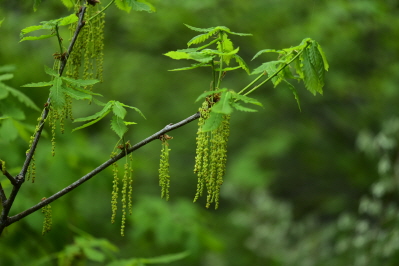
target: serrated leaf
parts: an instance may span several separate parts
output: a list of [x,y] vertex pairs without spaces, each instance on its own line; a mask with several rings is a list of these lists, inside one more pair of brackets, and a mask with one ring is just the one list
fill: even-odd
[[[237,51],[234,50],[233,44],[229,38],[228,38],[227,34],[223,34],[222,40],[218,42],[218,43],[217,47],[220,52],[227,54],[228,55],[223,56],[223,61],[228,65],[229,65],[232,55],[237,53],[239,49],[238,48],[236,49]],[[234,51],[236,52],[233,52]]]
[[200,67],[205,67],[210,66],[210,64],[204,63],[196,63],[198,64],[193,64],[189,67],[177,68],[178,69],[167,70],[170,71],[181,71],[194,69]]
[[124,119],[119,118],[118,116],[114,115],[111,122],[111,129],[118,135],[121,140],[122,138],[127,131],[128,129],[123,120]]
[[191,39],[187,44],[188,48],[189,47],[193,44],[197,44],[201,43],[205,41],[213,35],[212,31],[211,33],[204,33],[196,36]]
[[169,52],[164,54],[164,55],[176,60],[185,59],[190,59],[190,55],[186,52],[178,51],[171,51]]
[[234,55],[233,56],[238,64],[240,64],[238,65],[248,73],[246,74],[250,74],[250,71],[246,63],[245,62],[239,55],[236,54]]
[[81,118],[74,119],[74,122],[82,122],[86,121],[93,120],[93,119],[98,121],[99,120],[106,116],[110,111],[111,113],[111,109],[113,105],[113,101],[110,101],[104,105],[103,109],[96,113],[90,116]]
[[8,86],[6,86],[6,88],[11,94],[12,95],[17,98],[20,102],[25,104],[26,106],[38,111],[40,111],[40,110],[34,102],[27,96],[23,93],[15,89]]
[[257,112],[258,110],[253,109],[245,107],[235,102],[232,102],[232,107],[239,111],[250,112]]
[[2,65],[4,66],[0,66],[0,73],[5,72],[12,72],[16,69],[15,65]]
[[127,0],[117,0],[114,2],[117,7],[122,10],[127,12],[128,13],[130,12],[131,8],[127,2]]
[[296,90],[296,89],[291,83],[284,79],[283,81],[287,84],[289,88],[292,92],[294,95],[294,97],[298,105],[299,110],[301,111],[300,100],[299,101],[299,96]]
[[232,95],[233,94],[229,91],[225,91],[223,92],[222,92],[220,100],[213,105],[212,108],[212,112],[224,114],[228,115],[232,113],[233,111],[233,109],[231,105]]
[[220,125],[222,123],[224,114],[220,113],[216,113],[211,111],[209,118],[207,118],[204,124],[201,129],[202,132],[206,132],[216,130]]
[[128,122],[124,121],[125,125],[128,125],[126,126],[131,125],[137,124],[138,123],[132,122]]
[[46,75],[47,74],[53,76],[57,78],[59,77],[59,75],[56,71],[51,68],[50,68],[45,65],[44,67]]
[[246,96],[238,94],[234,92],[232,96],[233,96],[234,99],[242,101],[246,103],[254,104],[255,105],[261,106],[263,107],[262,103],[261,103],[257,100],[253,98]]
[[281,62],[279,61],[270,61],[265,63],[264,63],[259,66],[260,67],[255,68],[251,74],[251,75],[258,74],[265,72],[269,75],[270,75],[274,74],[277,70],[276,64],[277,65]]
[[[148,5],[151,10],[151,12],[156,12],[156,9],[152,4],[145,0],[136,0],[139,2],[146,3],[144,4]],[[148,12],[150,12],[149,10]]]
[[150,4],[145,1],[140,1],[130,0],[132,9],[135,11],[145,11],[151,13],[153,12],[153,9],[152,9]]
[[142,112],[141,111],[141,110],[135,107],[131,106],[121,103],[120,103],[122,106],[132,109],[139,113],[145,120],[146,118]]
[[62,79],[60,78],[55,78],[53,82],[54,82],[53,85],[50,89],[50,94],[51,104],[54,108],[58,110],[63,108],[65,104],[65,93],[64,89],[62,85]]
[[255,54],[255,55],[251,60],[251,61],[258,57],[259,56],[264,53],[271,53],[271,52],[275,53],[284,54],[284,52],[280,50],[270,49],[265,49],[261,50]]
[[304,82],[307,89],[315,96],[317,92],[321,94],[323,93],[322,89],[323,85],[324,84],[320,82],[320,78],[318,70],[317,71],[315,67],[312,63],[311,55],[312,51],[309,49],[305,49],[303,53],[302,54],[303,56],[301,57],[302,61],[301,67],[304,77]]
[[199,52],[189,53],[190,58],[201,63],[208,63],[212,61],[214,57],[213,55],[209,55],[204,53]]
[[29,26],[21,30],[21,34],[23,35],[34,31],[39,30],[43,28],[43,25],[35,25],[33,26]]
[[324,68],[327,72],[329,68],[329,65],[326,57],[324,52],[319,44],[317,42],[317,47],[319,52],[321,56],[323,61],[324,67]]
[[[74,13],[70,15],[65,17],[61,18],[58,23],[59,26],[64,26],[69,25],[78,21],[78,16]],[[70,0],[64,0],[62,1],[67,1],[71,2],[72,5],[70,6],[73,7],[74,5],[74,3]]]
[[88,100],[92,100],[92,95],[89,94],[84,92],[73,89],[69,87],[64,87],[63,85],[64,93],[65,93],[71,97],[77,100],[82,100],[86,99]]
[[70,0],[62,0],[62,2],[68,9],[74,7],[74,2]]
[[7,80],[9,80],[13,78],[14,76],[13,74],[9,73],[5,74],[0,75],[0,81]]
[[191,26],[187,24],[183,24],[187,27],[192,30],[199,32],[209,32],[215,29],[215,27],[207,28],[199,28]]
[[63,77],[61,78],[69,83],[74,85],[83,87],[96,84],[97,83],[101,81],[94,79],[82,80],[84,79],[75,79],[68,77]]
[[20,41],[20,42],[30,40],[39,40],[54,37],[52,36],[56,36],[55,32],[54,34],[46,35],[35,36],[31,36],[23,37]]
[[221,89],[213,91],[207,91],[198,96],[196,100],[194,101],[196,102],[200,100],[201,99],[203,99],[211,95],[222,92],[227,91],[227,90],[228,89],[225,88]]
[[44,87],[53,85],[53,81],[49,81],[51,82],[43,82],[31,83],[20,86],[22,87]]
[[127,111],[126,110],[122,105],[120,102],[116,101],[115,100],[113,107],[113,111],[114,115],[122,119],[124,119],[126,115]]
[[224,71],[222,72],[232,71],[237,69],[241,69],[243,67],[239,66],[235,66],[237,67],[229,67],[221,69],[219,68],[215,68],[215,71]]

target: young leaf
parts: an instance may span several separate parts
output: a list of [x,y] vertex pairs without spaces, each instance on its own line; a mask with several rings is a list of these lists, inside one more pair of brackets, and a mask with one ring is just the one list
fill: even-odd
[[185,59],[191,59],[189,54],[187,52],[183,52],[178,50],[179,51],[171,51],[167,53],[164,54],[164,55],[176,60]]
[[62,79],[60,78],[55,78],[53,82],[54,82],[52,87],[50,89],[50,94],[51,104],[54,108],[58,110],[63,108],[65,104],[65,93],[64,89],[62,85]]
[[261,50],[255,54],[255,55],[251,60],[251,61],[253,60],[259,56],[264,53],[268,53],[272,52],[282,54],[284,54],[284,52],[280,50],[270,49],[263,49],[265,50]]
[[118,135],[121,140],[122,138],[127,131],[128,129],[126,125],[123,120],[119,117],[115,115],[114,115],[111,122],[111,129]]
[[0,82],[0,100],[3,99],[7,98],[9,94],[9,92],[6,88],[6,85]]
[[116,101],[115,100],[113,107],[113,111],[114,115],[122,119],[123,120],[126,115],[127,111],[126,110],[122,105],[120,102]]
[[290,90],[291,90],[294,95],[294,97],[298,105],[299,110],[301,111],[300,101],[299,99],[299,95],[298,95],[295,87],[289,82],[285,79],[282,80],[288,85],[288,86]]
[[243,101],[243,102],[252,104],[260,106],[263,106],[259,101],[253,98],[247,96],[241,95],[237,93],[233,92],[233,93],[232,97],[237,100]]
[[69,83],[74,85],[83,87],[96,84],[97,83],[101,81],[94,79],[83,80],[81,79],[75,79],[68,77],[63,77],[61,78]]
[[62,0],[62,2],[68,9],[73,7],[74,6],[74,2],[70,0]]
[[53,81],[49,81],[51,82],[43,82],[31,83],[20,86],[22,87],[44,87],[53,85]]
[[132,9],[135,11],[143,11],[150,12],[148,13],[154,12],[153,10],[153,6],[146,1],[140,0],[134,1],[136,0],[130,0]]
[[211,111],[210,116],[205,122],[201,129],[203,133],[204,132],[212,131],[218,128],[223,120],[223,118],[224,114],[220,113],[216,113]]
[[57,77],[59,77],[59,73],[58,73],[54,70],[53,69],[46,66],[46,65],[44,66],[45,70],[45,73],[52,76]]
[[0,28],[3,22],[4,22],[5,18],[4,18],[0,20]]
[[[74,23],[78,21],[78,16],[74,13],[70,15],[62,18],[60,19],[59,20],[57,23],[59,26],[65,26]],[[64,0],[62,1],[67,1],[71,3],[71,6],[69,7],[73,7],[74,5],[74,3],[70,0]]]
[[16,68],[15,65],[2,65],[4,66],[0,66],[0,73],[5,72],[13,72],[15,69]]
[[238,48],[236,49],[237,51],[233,53],[231,53],[229,52],[235,51],[233,45],[233,44],[229,38],[228,38],[227,34],[223,34],[222,39],[223,40],[219,41],[217,46],[218,50],[222,53],[227,53],[227,55],[225,56],[223,56],[223,60],[228,66],[229,64],[233,54],[235,54],[238,52]]
[[243,106],[238,103],[234,102],[232,102],[231,105],[233,107],[237,110],[239,111],[250,112],[257,112],[257,110],[249,108]]
[[322,50],[321,46],[317,43],[317,47],[320,54],[322,58],[324,64],[324,68],[327,72],[329,68],[329,65],[323,50]]
[[13,78],[14,76],[13,74],[9,73],[5,74],[0,75],[0,81],[7,80],[9,80]]
[[191,26],[187,24],[183,24],[186,26],[190,29],[198,32],[209,32],[215,29],[215,27],[209,28],[199,28]]
[[73,121],[76,122],[82,122],[91,120],[95,119],[95,120],[99,119],[99,120],[106,116],[111,110],[111,109],[113,105],[113,101],[109,101],[103,108],[103,109],[93,115],[86,117],[82,118],[78,118]]
[[321,94],[323,93],[322,89],[323,85],[324,84],[320,82],[320,78],[318,70],[321,70],[315,68],[316,66],[312,64],[311,53],[312,53],[311,49],[306,48],[302,54],[301,59],[301,69],[303,73],[304,77],[304,82],[307,89],[315,96],[317,92]]
[[140,114],[145,120],[146,118],[142,112],[138,108],[131,106],[121,103],[118,102],[119,104],[123,106],[134,110]]
[[188,48],[189,47],[193,44],[197,44],[201,43],[205,41],[213,35],[212,31],[211,33],[206,33],[198,35],[192,38],[187,44]]
[[250,74],[250,71],[247,65],[243,59],[237,54],[233,55],[233,56],[238,64],[240,64],[238,65],[248,73],[246,74]]
[[23,37],[20,41],[20,42],[30,40],[39,40],[43,39],[50,38],[56,35],[57,34],[50,34],[48,35],[32,36]]
[[198,64],[193,64],[189,67],[177,68],[178,69],[167,70],[170,71],[178,71],[189,70],[194,69],[200,67],[207,67],[212,65],[205,63],[196,63]]
[[232,95],[233,94],[229,91],[224,91],[223,93],[222,91],[221,97],[219,101],[213,105],[212,110],[212,112],[218,113],[225,114],[227,115],[232,113],[233,109],[231,105]]
[[11,94],[12,95],[17,98],[20,102],[25,104],[26,106],[38,111],[40,111],[40,110],[34,102],[27,96],[21,92],[15,89],[8,86],[5,86],[5,87]]
[[82,100],[86,99],[91,101],[92,99],[92,95],[89,94],[84,92],[73,89],[69,87],[64,87],[63,85],[64,93],[65,93],[73,98],[77,100]]

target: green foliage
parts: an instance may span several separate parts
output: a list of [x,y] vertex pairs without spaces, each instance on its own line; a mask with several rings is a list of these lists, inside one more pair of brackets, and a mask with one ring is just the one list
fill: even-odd
[[125,108],[130,108],[134,110],[140,114],[144,119],[145,117],[139,109],[135,107],[126,105],[118,101],[110,101],[104,105],[103,109],[93,115],[86,117],[75,119],[74,122],[83,122],[93,120],[81,126],[72,130],[74,131],[85,128],[99,121],[105,117],[108,113],[113,112],[113,116],[111,122],[111,129],[118,135],[121,140],[128,130],[127,127],[129,125],[135,124],[137,123],[124,121],[125,116],[127,112]]
[[145,0],[116,0],[115,3],[118,8],[129,13],[130,13],[131,10],[136,11],[145,11],[151,13],[156,11],[155,7],[147,1]]
[[[72,24],[77,22],[78,18],[75,13],[70,15],[62,18],[46,21],[41,22],[41,25],[27,27],[21,30],[20,37],[20,42],[28,40],[37,40],[44,39],[56,36],[55,26],[64,26]],[[24,36],[27,34],[39,30],[51,30],[50,34],[43,35],[37,36]]]

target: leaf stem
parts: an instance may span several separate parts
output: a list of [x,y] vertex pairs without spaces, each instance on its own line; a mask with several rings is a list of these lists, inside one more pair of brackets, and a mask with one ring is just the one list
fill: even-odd
[[60,55],[62,58],[63,51],[62,44],[62,40],[59,34],[58,25],[57,23],[55,26],[55,27],[57,38],[59,44],[60,50]]
[[203,46],[197,48],[197,50],[201,50],[219,41],[221,39],[218,38],[214,40]]
[[[220,85],[222,77],[223,61],[223,55],[220,55],[219,58],[220,58],[219,69],[219,74],[217,84],[217,89],[220,89]],[[219,52],[223,53],[223,32],[219,32],[219,38],[217,39],[220,39],[220,47],[221,51]]]
[[[290,61],[285,63],[280,69],[266,79],[256,86],[244,94],[243,95],[245,96],[251,93],[270,80],[276,76],[286,67],[298,58],[303,52],[310,44],[311,43],[307,43],[307,44],[302,50],[298,52],[296,56],[293,57]],[[258,77],[256,80],[257,80],[260,78]],[[242,90],[239,94],[241,94]],[[247,85],[246,89],[248,87]]]

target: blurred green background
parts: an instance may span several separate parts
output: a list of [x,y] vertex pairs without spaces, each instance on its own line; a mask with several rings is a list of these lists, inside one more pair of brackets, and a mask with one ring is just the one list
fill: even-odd
[[[209,88],[211,77],[209,69],[196,69],[191,71],[167,72],[174,68],[188,66],[189,62],[172,60],[161,54],[186,47],[186,43],[196,34],[185,27],[183,23],[197,27],[226,26],[235,32],[252,33],[252,37],[231,36],[233,43],[240,47],[240,54],[252,70],[266,60],[275,60],[272,56],[250,60],[260,49],[279,49],[297,45],[307,36],[315,40],[323,47],[330,64],[323,96],[315,97],[297,83],[302,109],[301,113],[291,92],[283,86],[274,88],[269,83],[252,95],[263,103],[264,108],[253,114],[233,113],[228,152],[227,171],[221,193],[221,203],[218,210],[206,209],[203,200],[192,204],[197,179],[192,170],[194,162],[196,121],[170,133],[174,138],[170,143],[171,198],[169,202],[161,201],[158,183],[158,169],[161,143],[153,142],[134,153],[134,170],[133,215],[129,217],[126,237],[120,237],[120,224],[110,224],[111,208],[112,171],[108,169],[75,190],[53,203],[53,230],[41,237],[43,214],[37,212],[10,226],[0,238],[0,265],[57,265],[56,255],[73,243],[80,229],[96,238],[104,238],[119,248],[116,258],[151,257],[189,250],[190,255],[172,265],[394,265],[399,263],[399,214],[397,205],[398,151],[399,43],[399,3],[394,0],[377,0],[295,1],[281,0],[217,1],[152,0],[157,13],[133,12],[127,14],[112,6],[106,12],[104,82],[95,89],[108,99],[114,99],[141,109],[147,120],[131,112],[129,119],[139,124],[132,126],[128,137],[133,144],[171,123],[175,123],[196,112],[198,105],[194,103],[197,96]],[[65,135],[57,135],[56,157],[51,157],[50,138],[43,137],[36,154],[37,178],[35,184],[25,183],[14,205],[11,216],[26,209],[63,188],[108,159],[117,139],[106,121],[84,130],[69,133],[77,125],[67,122]],[[28,83],[48,80],[42,65],[52,66],[58,45],[55,39],[19,43],[19,31],[25,27],[71,14],[59,1],[44,1],[37,12],[32,12],[32,1],[0,1],[0,19],[5,18],[0,30],[0,65],[16,64],[15,78],[6,83],[15,88]],[[13,175],[19,172],[27,146],[26,140],[18,139],[10,143],[0,139],[0,158],[6,161],[8,169]],[[238,91],[253,79],[243,71],[233,71],[224,78],[224,87]],[[41,108],[49,96],[47,89],[20,88]],[[95,105],[78,104],[74,110],[75,117],[87,116],[99,110]],[[33,124],[40,113],[26,109],[26,122]],[[106,262],[87,261],[87,265],[103,265],[112,260],[112,255]],[[11,188],[5,177],[0,177],[3,186],[9,192]]]

